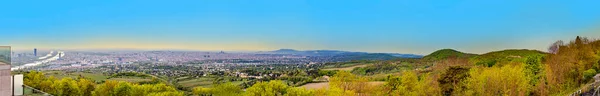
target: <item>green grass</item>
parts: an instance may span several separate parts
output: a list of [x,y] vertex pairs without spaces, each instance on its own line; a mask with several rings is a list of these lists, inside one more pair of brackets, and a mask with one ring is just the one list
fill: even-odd
[[122,77],[118,78],[111,78],[107,80],[123,81],[134,83],[144,82],[146,81],[150,81],[153,79],[147,78],[131,77]]
[[194,87],[199,86],[208,87],[213,84],[213,78],[198,78],[194,79],[191,79],[183,81],[176,82],[181,85],[183,86],[181,87]]
[[76,78],[80,76],[80,75],[84,77],[89,78],[93,80],[98,81],[106,80],[109,76],[107,76],[101,73],[93,73],[79,72],[69,73],[62,71],[47,71],[43,73],[49,76],[53,76],[59,79],[67,77],[72,78]]
[[79,75],[89,78],[93,80],[98,81],[106,80],[109,76],[103,75],[105,74],[92,73],[88,73],[76,72],[78,73],[74,73],[72,74],[77,76]]

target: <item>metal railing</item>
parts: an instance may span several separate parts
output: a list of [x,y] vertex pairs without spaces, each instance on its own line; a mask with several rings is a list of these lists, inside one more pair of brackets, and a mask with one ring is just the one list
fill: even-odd
[[50,94],[34,88],[26,85],[22,85],[23,87],[23,96],[54,96]]

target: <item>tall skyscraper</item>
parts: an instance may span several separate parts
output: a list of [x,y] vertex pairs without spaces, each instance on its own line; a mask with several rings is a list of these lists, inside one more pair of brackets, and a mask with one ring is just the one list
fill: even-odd
[[38,49],[34,48],[34,53],[33,51],[35,57],[36,55],[37,57],[37,50]]

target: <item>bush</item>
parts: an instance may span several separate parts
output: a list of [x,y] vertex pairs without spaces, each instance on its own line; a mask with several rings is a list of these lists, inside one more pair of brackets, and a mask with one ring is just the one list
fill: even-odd
[[595,69],[590,69],[588,70],[587,70],[583,72],[584,78],[586,80],[592,79],[596,74],[597,73]]
[[319,70],[318,72],[319,76],[332,76],[336,74],[338,72],[334,70]]
[[464,90],[454,90],[453,94],[461,96],[523,96],[528,95],[532,87],[533,86],[529,84],[530,80],[527,76],[526,72],[524,72],[525,68],[520,65],[508,65],[501,67],[486,67],[472,68],[469,72],[469,76],[463,82],[467,88]]

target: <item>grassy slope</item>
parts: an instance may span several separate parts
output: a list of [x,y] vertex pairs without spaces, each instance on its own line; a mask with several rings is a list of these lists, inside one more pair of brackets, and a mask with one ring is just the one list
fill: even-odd
[[76,72],[70,73],[62,71],[46,71],[45,74],[49,76],[53,76],[59,79],[67,77],[70,78],[76,78],[80,76],[81,76],[92,79],[92,80],[97,81],[104,81],[109,80],[124,81],[134,83],[136,83],[146,81],[150,81],[153,79],[149,78],[134,77],[126,76],[121,76],[108,79],[110,76],[102,74],[103,73],[92,73],[80,72]]
[[92,79],[93,80],[98,81],[107,80],[108,76],[105,75],[100,73],[91,73],[79,72],[69,73],[62,71],[48,71],[44,73],[49,76],[53,76],[57,78],[58,79],[68,77],[72,78],[76,78],[81,75],[81,76]]
[[523,63],[530,57],[537,56],[542,57],[546,55],[546,53],[540,51],[534,50],[523,50],[509,49],[511,50],[506,50],[490,52],[470,58],[470,62],[471,64],[480,65],[492,66],[498,64],[506,64],[512,62],[523,62]]
[[112,78],[107,80],[123,81],[134,83],[137,83],[146,81],[150,81],[153,79],[148,78],[132,77],[121,77],[117,78]]
[[184,87],[188,87],[203,86],[207,86],[212,84],[213,82],[213,78],[196,78],[198,79],[193,79],[182,81],[176,82],[179,84],[183,86]]

